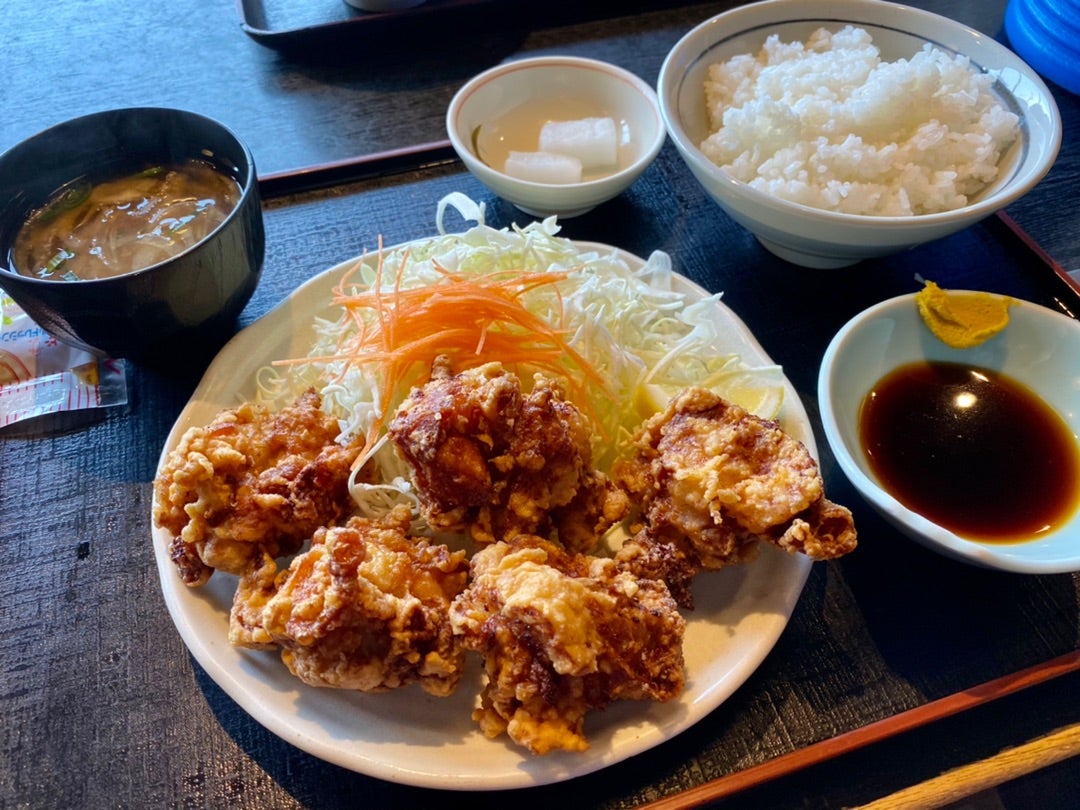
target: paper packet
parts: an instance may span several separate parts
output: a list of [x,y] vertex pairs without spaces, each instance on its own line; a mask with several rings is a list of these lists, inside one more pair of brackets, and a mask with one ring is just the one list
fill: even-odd
[[122,360],[98,357],[84,350],[65,344],[48,334],[29,317],[4,291],[0,288],[0,428],[33,417],[67,411],[122,405],[127,401],[126,377]]

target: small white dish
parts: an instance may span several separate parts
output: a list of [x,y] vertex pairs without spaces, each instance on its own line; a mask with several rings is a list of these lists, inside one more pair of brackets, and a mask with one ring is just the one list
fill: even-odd
[[[702,22],[677,42],[663,62],[658,79],[658,95],[667,131],[694,178],[727,215],[754,234],[766,249],[789,262],[811,268],[835,268],[891,254],[944,237],[968,227],[1018,199],[1038,183],[1054,163],[1061,144],[1061,118],[1053,96],[1038,75],[1013,52],[983,33],[931,12],[881,0],[765,0],[736,7]],[[926,43],[969,58],[972,66],[995,76],[994,90],[1008,108],[1020,116],[1020,139],[1002,159],[1004,170],[998,180],[961,209],[913,216],[877,216],[840,213],[791,202],[739,181],[707,158],[698,145],[709,135],[704,84],[709,66],[745,53],[755,53],[772,33],[786,42],[802,41],[820,26],[838,30],[848,23],[869,31],[884,60],[910,58]]]
[[867,461],[859,435],[860,410],[864,397],[884,375],[906,364],[921,360],[963,363],[1000,372],[1035,392],[1063,418],[1075,438],[1080,436],[1080,321],[1030,302],[1014,299],[1009,309],[1009,326],[981,345],[965,350],[949,348],[932,334],[919,316],[913,293],[881,302],[854,317],[835,335],[824,355],[818,378],[818,396],[825,436],[841,469],[868,503],[902,532],[931,549],[958,560],[989,568],[1021,573],[1060,573],[1080,570],[1080,507],[1066,523],[1036,539],[1012,543],[971,541],[961,537],[904,506],[884,488]]
[[[542,56],[505,63],[479,74],[459,89],[447,109],[446,124],[451,145],[470,172],[484,185],[528,214],[542,217],[557,215],[563,219],[580,215],[623,192],[641,175],[662,148],[666,135],[655,90],[635,74],[603,61],[569,56]],[[611,117],[618,133],[618,163],[612,169],[584,175],[582,182],[562,184],[527,181],[503,172],[506,149],[529,152],[543,122],[547,120],[574,120],[589,117]]]

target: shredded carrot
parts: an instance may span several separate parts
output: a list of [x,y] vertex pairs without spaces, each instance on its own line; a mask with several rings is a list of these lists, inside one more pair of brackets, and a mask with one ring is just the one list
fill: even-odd
[[399,276],[388,290],[383,283],[384,267],[381,240],[373,285],[360,289],[350,281],[355,268],[346,273],[333,290],[332,303],[344,308],[356,330],[339,341],[336,355],[320,360],[344,361],[345,368],[364,365],[380,378],[378,418],[370,425],[355,466],[362,466],[375,448],[391,408],[408,393],[408,387],[429,370],[436,356],[448,355],[455,368],[462,370],[495,361],[511,369],[539,371],[563,379],[571,399],[591,412],[586,379],[606,389],[606,379],[567,341],[567,333],[527,309],[522,300],[526,293],[551,285],[557,295],[557,284],[568,276],[567,272],[501,272],[484,275],[468,275],[435,265],[442,278],[431,286],[402,289]]

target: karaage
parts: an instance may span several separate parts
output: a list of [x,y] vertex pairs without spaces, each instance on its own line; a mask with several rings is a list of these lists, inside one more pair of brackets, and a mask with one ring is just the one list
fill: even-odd
[[847,553],[856,546],[856,533],[849,509],[826,500],[819,467],[804,445],[785,433],[778,422],[760,418],[707,390],[691,387],[673,399],[665,410],[645,421],[634,438],[635,455],[618,463],[614,476],[642,507],[641,523],[634,535],[616,555],[622,565],[636,572],[664,579],[682,606],[692,605],[689,583],[698,569],[715,569],[754,558],[760,541],[768,541],[788,551],[799,551],[815,559],[831,559]]
[[288,568],[272,579],[271,560],[255,561],[238,588],[231,613],[230,640],[236,645],[260,648],[277,645],[289,670],[308,685],[379,692],[417,683],[430,694],[443,697],[454,691],[464,671],[465,653],[461,640],[454,636],[449,619],[449,602],[465,588],[469,568],[463,552],[408,535],[411,518],[409,507],[399,506],[378,520],[353,517],[341,526],[318,529],[309,549],[293,558]]
[[471,557],[471,585],[451,603],[451,624],[466,648],[482,653],[486,677],[479,706],[472,715],[489,738],[505,733],[516,743],[539,755],[556,750],[581,751],[589,747],[583,729],[586,712],[604,707],[617,700],[670,700],[681,694],[684,686],[683,636],[686,625],[664,583],[618,569],[613,559],[571,553],[540,537],[519,534],[512,540],[486,546]]
[[208,426],[190,428],[167,457],[155,481],[154,522],[172,535],[170,554],[184,582],[191,587],[205,584],[215,569],[239,575],[265,552],[273,557],[294,553],[318,528],[336,522],[351,512],[354,505],[348,491],[351,464],[359,448],[337,444],[338,422],[322,410],[320,395],[310,390],[277,413],[252,402],[221,411]]
[[518,377],[497,363],[489,363],[454,374],[444,356],[434,362],[429,383],[412,390],[388,426],[389,436],[411,468],[425,517],[432,526],[446,531],[466,531],[479,545],[512,538],[518,534],[556,535],[560,543],[576,552],[593,549],[602,533],[624,515],[629,502],[605,475],[591,468],[591,424],[577,407],[564,399],[560,385],[538,374],[531,391],[524,393]]

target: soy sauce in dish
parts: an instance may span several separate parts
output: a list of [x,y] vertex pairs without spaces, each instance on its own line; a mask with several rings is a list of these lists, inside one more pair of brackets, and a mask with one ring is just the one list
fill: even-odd
[[1068,520],[1080,503],[1080,449],[1076,438],[1059,414],[1028,388],[1000,373],[954,362],[915,362],[899,368],[879,380],[863,401],[859,420],[861,442],[870,466],[887,491],[909,508],[966,539],[989,542],[1016,542],[1036,539]]

